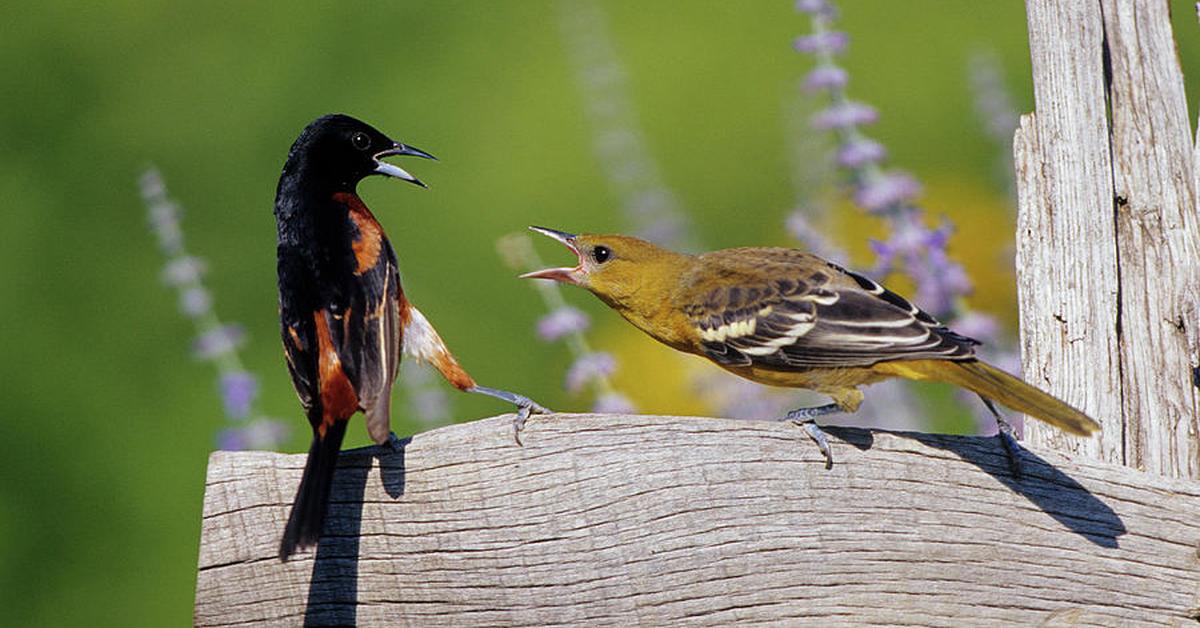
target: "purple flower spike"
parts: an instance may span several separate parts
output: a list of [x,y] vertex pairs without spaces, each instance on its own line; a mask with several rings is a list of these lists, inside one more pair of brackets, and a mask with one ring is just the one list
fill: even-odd
[[614,414],[628,414],[636,411],[635,407],[629,399],[619,393],[613,392],[601,395],[596,399],[593,405],[593,411],[597,413]]
[[876,256],[876,264],[871,273],[881,277],[891,273],[893,268],[897,254],[897,252],[890,242],[873,239],[868,239],[868,246]]
[[805,90],[811,93],[826,89],[844,87],[848,81],[848,74],[845,69],[835,66],[823,66],[812,70],[806,77],[803,85]]
[[209,292],[205,289],[201,287],[194,287],[186,290],[180,294],[180,308],[186,315],[192,318],[196,318],[201,316],[211,310],[212,298]]
[[244,450],[249,448],[244,430],[239,427],[235,428],[228,428],[220,430],[217,437],[217,448],[226,451],[237,451]]
[[848,34],[838,31],[830,31],[797,37],[793,43],[795,50],[806,53],[825,52],[829,54],[837,54],[843,51],[848,45]]
[[225,325],[216,328],[202,335],[193,342],[193,352],[196,358],[201,360],[212,359],[218,356],[232,352],[245,341],[245,333],[242,327],[238,325]]
[[254,401],[258,393],[259,387],[256,377],[244,371],[237,371],[222,375],[219,382],[221,396],[227,416],[237,420],[245,419],[249,414]]
[[916,180],[907,174],[899,173],[894,173],[881,177],[858,190],[855,194],[855,202],[868,211],[877,213],[886,211],[898,205],[911,201],[920,191],[920,187]]
[[253,449],[267,449],[272,448],[289,437],[291,429],[281,421],[273,419],[263,418],[254,421],[244,426],[229,428],[220,431],[217,438],[218,449],[231,451]]
[[291,430],[288,424],[275,419],[261,418],[246,425],[242,430],[247,448],[256,449],[269,449],[284,441],[289,437]]
[[875,109],[865,104],[854,102],[846,102],[840,104],[836,104],[829,108],[816,114],[812,120],[812,125],[819,130],[841,129],[875,123],[879,116]]
[[855,168],[871,163],[878,163],[886,157],[886,151],[882,145],[872,140],[866,139],[858,139],[851,141],[840,148],[837,153],[837,161],[842,167]]
[[964,267],[960,264],[953,262],[946,258],[944,262],[940,267],[941,276],[940,281],[944,289],[951,294],[958,295],[969,295],[973,290],[973,285],[968,276]]
[[199,282],[206,270],[206,265],[202,259],[196,257],[186,256],[171,260],[164,269],[163,280],[167,285],[176,286]]
[[834,7],[826,0],[797,0],[795,4],[796,11],[815,15],[824,15],[832,18],[834,12]]
[[893,222],[893,232],[888,241],[888,245],[893,254],[908,257],[920,255],[926,248],[930,232],[920,223],[912,219],[898,220]]
[[939,227],[929,232],[926,241],[926,245],[932,248],[945,249],[948,243],[950,236],[954,233],[955,229],[954,225],[948,221],[944,221]]
[[615,371],[616,365],[615,359],[611,354],[604,352],[592,352],[582,356],[568,369],[565,385],[567,390],[573,393],[577,393],[592,380],[609,376]]
[[984,343],[992,343],[999,334],[999,325],[995,318],[976,312],[969,312],[954,321],[953,326],[955,331],[963,335],[980,341]]
[[557,340],[568,334],[581,333],[587,329],[590,323],[588,316],[580,310],[570,306],[563,306],[551,312],[539,320],[537,324],[537,333],[541,339],[548,342]]

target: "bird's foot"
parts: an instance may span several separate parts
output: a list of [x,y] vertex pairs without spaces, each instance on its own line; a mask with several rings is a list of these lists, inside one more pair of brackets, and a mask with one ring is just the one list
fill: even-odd
[[841,408],[836,404],[828,404],[823,406],[796,409],[788,412],[784,418],[803,428],[818,447],[826,460],[825,469],[831,469],[833,465],[833,458],[826,434],[816,423],[815,418],[841,412]]
[[1002,445],[1006,455],[1010,472],[1015,480],[1021,480],[1023,476],[1023,472],[1020,458],[1018,453],[1021,448],[1014,435],[1014,431],[1011,425],[998,417],[997,422],[998,428],[997,437],[1000,441]]
[[1021,448],[1015,437],[1013,428],[1002,416],[993,402],[989,399],[980,395],[981,399],[993,415],[997,423],[998,432],[996,436],[1000,441],[1007,458],[1010,473],[1016,481],[1022,479],[1023,473],[1018,452]]
[[466,391],[482,394],[506,401],[517,406],[517,412],[513,422],[513,433],[515,442],[519,446],[523,446],[520,436],[529,417],[533,414],[548,414],[552,412],[526,396],[507,391],[476,385]]

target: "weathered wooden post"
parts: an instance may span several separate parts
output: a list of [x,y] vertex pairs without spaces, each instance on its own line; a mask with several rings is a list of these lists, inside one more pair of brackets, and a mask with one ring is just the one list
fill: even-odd
[[1036,112],[1023,117],[1014,144],[1020,191],[1018,266],[1024,377],[1086,410],[1105,428],[1099,439],[1077,440],[1031,421],[1027,424],[1028,442],[1171,476],[1200,479],[1200,216],[1197,205],[1197,171],[1181,71],[1166,2],[1125,0],[1074,2],[1027,0]]
[[198,626],[275,625],[724,625],[755,622],[865,625],[1177,625],[1200,619],[1200,504],[1197,371],[1200,228],[1196,200],[1200,184],[1165,1],[1027,0],[1037,110],[1024,118],[1014,141],[1020,182],[1019,271],[1026,376],[1093,414],[1106,430],[1098,441],[1073,441],[1029,423],[1024,478],[1014,479],[995,439],[830,429],[839,463],[829,472],[804,435],[784,424],[678,417],[584,415],[535,417],[526,430],[524,448],[513,445],[508,417],[471,422],[416,435],[400,452],[382,457],[346,454],[338,467],[325,533],[317,551],[279,563],[278,542],[304,456],[257,452],[215,452],[209,461],[194,618]]

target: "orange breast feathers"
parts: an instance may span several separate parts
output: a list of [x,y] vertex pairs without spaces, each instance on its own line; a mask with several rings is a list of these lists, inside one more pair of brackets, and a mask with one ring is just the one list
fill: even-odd
[[383,236],[383,229],[370,211],[356,194],[343,192],[334,195],[334,199],[347,207],[349,219],[353,222],[359,234],[351,244],[357,265],[355,271],[355,275],[361,275],[374,267],[378,263],[382,247]]
[[314,313],[315,326],[318,343],[318,370],[320,397],[322,412],[322,423],[318,428],[319,435],[323,437],[326,430],[335,421],[349,419],[359,408],[359,401],[356,391],[342,368],[342,364],[331,339],[328,317],[324,311],[319,310]]

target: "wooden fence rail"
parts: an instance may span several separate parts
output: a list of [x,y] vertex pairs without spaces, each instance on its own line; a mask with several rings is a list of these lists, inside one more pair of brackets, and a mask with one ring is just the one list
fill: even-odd
[[807,619],[811,625],[1160,625],[1191,623],[1200,604],[1200,484],[1042,451],[1023,454],[1024,479],[1013,480],[995,439],[830,428],[837,464],[829,472],[805,434],[789,424],[679,417],[558,415],[531,420],[523,448],[513,444],[508,416],[446,427],[414,436],[397,455],[345,455],[338,471],[329,521],[319,549],[282,564],[277,557],[278,540],[305,457],[262,452],[213,453],[206,492],[195,618],[197,626],[312,625],[710,625]]

